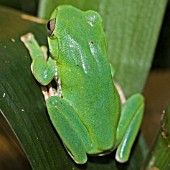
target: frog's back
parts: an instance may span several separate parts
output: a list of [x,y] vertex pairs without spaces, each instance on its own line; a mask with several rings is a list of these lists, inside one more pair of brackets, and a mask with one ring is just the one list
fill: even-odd
[[107,45],[103,31],[101,18],[96,12],[92,11],[83,12],[70,6],[64,7],[61,6],[58,10],[58,14],[56,23],[56,27],[58,27],[56,34],[58,39],[59,57],[57,61],[57,65],[59,74],[61,80],[62,92],[63,98],[69,102],[74,108],[80,118],[84,124],[88,129],[93,143],[96,147],[98,151],[102,151],[113,147],[113,142],[115,135],[114,133],[117,125],[116,120],[118,119],[119,105],[119,98],[112,81],[111,73],[107,55]]

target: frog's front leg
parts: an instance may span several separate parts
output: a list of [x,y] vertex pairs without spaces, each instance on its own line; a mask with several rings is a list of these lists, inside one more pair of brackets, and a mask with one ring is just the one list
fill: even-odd
[[121,115],[118,125],[116,136],[116,144],[117,148],[116,155],[116,160],[119,162],[126,162],[129,158],[130,152],[136,137],[140,127],[143,115],[144,109],[144,99],[142,95],[140,94],[135,94],[129,98],[123,106],[122,108]]
[[55,75],[56,70],[55,63],[55,62],[51,57],[47,58],[45,53],[38,44],[34,37],[35,36],[31,33],[29,33],[21,37],[21,40],[29,51],[30,54],[32,59],[31,69],[33,74],[36,79],[40,84],[45,85],[49,84],[51,82]]

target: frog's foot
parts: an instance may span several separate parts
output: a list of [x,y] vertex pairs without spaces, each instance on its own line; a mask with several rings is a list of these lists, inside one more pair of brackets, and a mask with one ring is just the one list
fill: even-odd
[[31,33],[27,33],[27,34],[20,37],[21,41],[23,42],[27,49],[28,48],[29,50],[29,47],[27,43],[27,41],[32,41],[34,39],[34,35]]
[[55,88],[54,89],[50,83],[48,86],[48,89],[46,86],[42,86],[41,89],[45,99],[46,101],[49,97],[54,96],[59,96],[57,90]]
[[50,98],[52,96],[58,96],[58,93],[56,89],[51,86],[53,85],[50,84],[48,85]]
[[114,82],[115,85],[120,97],[121,102],[123,105],[126,101],[126,98],[124,94],[122,89],[118,83]]

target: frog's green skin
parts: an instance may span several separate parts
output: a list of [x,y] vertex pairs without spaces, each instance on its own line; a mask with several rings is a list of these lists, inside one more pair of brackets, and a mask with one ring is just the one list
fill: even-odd
[[43,85],[48,85],[56,75],[56,68],[57,70],[57,79],[60,79],[61,83],[61,97],[57,96],[50,96],[46,101],[48,113],[53,124],[64,144],[75,162],[81,164],[85,163],[87,160],[87,154],[99,154],[111,151],[117,147],[116,158],[119,162],[124,162],[128,160],[131,148],[136,136],[142,119],[144,103],[143,98],[140,94],[136,94],[129,99],[124,105],[121,114],[121,108],[119,95],[112,81],[111,69],[108,61],[107,52],[107,42],[103,31],[101,18],[97,12],[91,11],[81,11],[71,6],[64,5],[56,8],[51,17],[52,26],[50,22],[49,24],[51,35],[48,39],[49,47],[51,54],[47,62],[44,58],[43,54],[32,34],[28,34],[21,38],[24,43],[29,50],[33,61],[32,66],[32,71],[36,79]]

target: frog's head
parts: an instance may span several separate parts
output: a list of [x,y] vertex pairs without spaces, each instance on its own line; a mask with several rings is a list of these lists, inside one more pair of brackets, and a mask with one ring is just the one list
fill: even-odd
[[47,27],[49,31],[50,37],[49,35],[48,40],[50,52],[53,58],[57,60],[59,57],[59,51],[61,52],[62,50],[69,51],[66,49],[72,48],[72,52],[77,54],[71,55],[70,54],[71,49],[69,52],[69,56],[79,56],[79,53],[86,51],[83,49],[87,49],[87,53],[90,53],[90,49],[93,54],[95,49],[99,51],[102,49],[105,50],[106,48],[106,43],[102,25],[102,20],[100,16],[97,12],[89,10],[90,11],[82,11],[72,6],[68,5],[61,5],[56,8],[52,14],[50,20],[47,25]]

